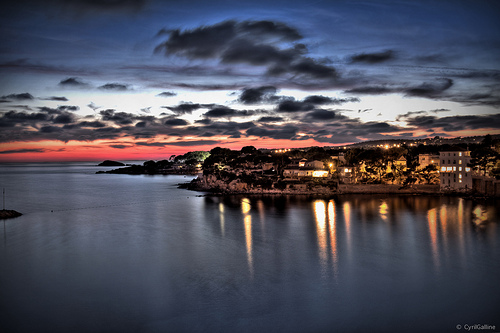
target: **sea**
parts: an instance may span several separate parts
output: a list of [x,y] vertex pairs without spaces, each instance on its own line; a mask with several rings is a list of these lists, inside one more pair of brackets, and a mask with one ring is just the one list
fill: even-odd
[[24,213],[21,217],[0,221],[0,332],[458,332],[465,331],[500,332],[500,200],[443,196],[345,195],[326,197],[304,196],[217,196],[178,188],[178,184],[189,182],[194,176],[95,174],[109,167],[97,167],[94,162],[0,164],[0,186],[4,207]]

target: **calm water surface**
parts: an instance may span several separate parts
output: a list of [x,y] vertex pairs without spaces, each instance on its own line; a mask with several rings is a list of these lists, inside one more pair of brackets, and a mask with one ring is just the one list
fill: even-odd
[[177,189],[177,184],[192,179],[184,176],[139,176],[94,174],[105,168],[83,163],[62,164],[0,164],[0,188],[6,188],[6,208],[25,213],[21,217],[0,222],[0,331],[27,332],[458,332],[456,325],[493,325],[500,331],[500,214],[498,201],[475,201],[456,197],[410,196],[346,196],[331,198],[285,197],[199,197],[200,193]]

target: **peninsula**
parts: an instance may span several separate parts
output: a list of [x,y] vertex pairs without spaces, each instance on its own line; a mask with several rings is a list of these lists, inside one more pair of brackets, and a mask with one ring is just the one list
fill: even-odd
[[500,136],[487,136],[477,138],[468,138],[464,141],[445,142],[437,137],[423,142],[411,141],[379,141],[341,147],[316,147],[289,149],[258,149],[249,145],[239,150],[216,147],[207,152],[201,151],[190,152],[183,155],[173,156],[168,160],[148,161],[143,164],[97,173],[156,174],[189,174],[198,176],[192,182],[182,186],[189,189],[224,194],[341,194],[354,193],[377,194],[450,194],[472,195],[500,197]]

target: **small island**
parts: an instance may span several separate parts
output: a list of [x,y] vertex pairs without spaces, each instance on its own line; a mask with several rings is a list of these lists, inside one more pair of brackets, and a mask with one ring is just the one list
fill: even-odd
[[98,166],[125,166],[125,164],[121,162],[109,160],[106,160],[98,164]]
[[4,209],[0,210],[0,219],[6,219],[18,217],[22,215],[22,213],[20,213],[14,210],[7,210]]

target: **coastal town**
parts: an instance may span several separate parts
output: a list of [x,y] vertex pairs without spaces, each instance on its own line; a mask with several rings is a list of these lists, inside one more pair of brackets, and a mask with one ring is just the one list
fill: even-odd
[[278,193],[289,194],[392,193],[453,193],[472,194],[496,197],[500,196],[500,136],[488,136],[449,140],[439,138],[423,141],[408,141],[400,140],[368,142],[349,146],[333,147],[316,147],[289,149],[258,149],[252,146],[246,146],[239,150],[217,147],[207,151],[195,151],[160,161],[147,161],[142,165],[132,165],[104,172],[109,173],[152,174],[192,174],[197,176],[187,187],[191,189],[221,193]]

